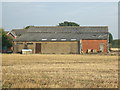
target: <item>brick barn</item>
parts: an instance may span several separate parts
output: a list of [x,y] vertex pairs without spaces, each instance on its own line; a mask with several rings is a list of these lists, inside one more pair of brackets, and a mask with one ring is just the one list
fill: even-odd
[[40,27],[34,26],[29,27],[31,28],[25,29],[15,29],[9,32],[8,35],[13,37],[14,38],[15,38],[13,42],[13,52],[16,53],[21,52],[22,49],[32,49],[32,53],[50,54],[73,54],[88,53],[89,51],[92,52],[100,52],[107,53],[108,51],[108,38],[109,36],[108,31],[108,27],[106,26],[70,26],[61,27],[59,26],[52,26],[54,27],[48,26],[44,26]]

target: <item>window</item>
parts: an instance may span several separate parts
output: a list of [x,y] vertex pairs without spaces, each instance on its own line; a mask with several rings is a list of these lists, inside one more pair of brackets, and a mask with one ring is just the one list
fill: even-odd
[[75,41],[77,39],[71,39],[71,41]]
[[44,41],[48,39],[42,39]]
[[62,39],[60,40],[65,41],[67,39]]
[[58,39],[51,39],[52,41],[56,41]]

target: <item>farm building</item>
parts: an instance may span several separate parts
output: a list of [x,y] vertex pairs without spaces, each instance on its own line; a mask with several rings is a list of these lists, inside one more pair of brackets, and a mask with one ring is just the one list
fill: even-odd
[[15,38],[13,42],[13,51],[14,53],[21,52],[22,49],[32,49],[32,53],[50,54],[77,54],[91,52],[100,52],[107,53],[108,51],[108,27],[106,26],[67,26],[63,27],[57,26],[50,27],[50,26],[39,27],[35,26],[31,26],[30,28],[26,29],[15,29],[9,32],[8,35],[13,37],[14,38]]

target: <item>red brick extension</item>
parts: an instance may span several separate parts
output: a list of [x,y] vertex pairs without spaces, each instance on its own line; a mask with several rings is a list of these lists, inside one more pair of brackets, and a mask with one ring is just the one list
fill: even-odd
[[106,53],[108,49],[107,42],[108,44],[107,40],[82,40],[82,49],[84,53],[86,53],[88,49],[97,49],[95,50],[100,51],[100,45],[101,43],[104,44],[104,53]]

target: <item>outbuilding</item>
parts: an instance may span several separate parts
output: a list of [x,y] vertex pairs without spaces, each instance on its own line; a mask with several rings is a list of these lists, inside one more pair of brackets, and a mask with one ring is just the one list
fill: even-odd
[[57,26],[31,26],[31,27],[27,29],[23,29],[15,30],[15,29],[9,32],[9,35],[11,35],[15,37],[14,41],[13,42],[13,49],[14,53],[21,52],[23,48],[24,49],[32,49],[32,53],[45,54],[75,54],[97,52],[95,53],[100,52],[107,53],[108,51],[109,44],[108,43],[108,39],[109,35],[108,28],[107,26],[63,26],[65,27]]

